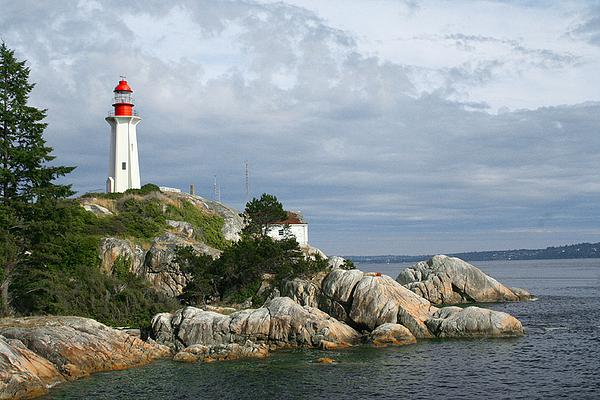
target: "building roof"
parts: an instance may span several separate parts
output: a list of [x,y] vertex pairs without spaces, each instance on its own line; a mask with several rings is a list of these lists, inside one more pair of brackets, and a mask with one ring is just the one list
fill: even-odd
[[302,224],[306,224],[306,223],[301,213],[299,212],[286,211],[287,213],[287,217],[285,220],[276,222],[273,224],[280,225],[287,225]]

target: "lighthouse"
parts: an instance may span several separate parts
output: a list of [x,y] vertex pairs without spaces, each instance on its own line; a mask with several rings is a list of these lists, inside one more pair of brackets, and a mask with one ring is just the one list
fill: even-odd
[[136,130],[136,126],[142,119],[133,111],[134,103],[132,95],[133,91],[126,81],[125,77],[121,77],[121,79],[114,90],[114,99],[113,106],[114,108],[105,119],[111,127],[111,131],[109,157],[109,169],[108,178],[106,184],[106,190],[108,193],[119,192],[123,192],[130,188],[140,189],[140,177]]

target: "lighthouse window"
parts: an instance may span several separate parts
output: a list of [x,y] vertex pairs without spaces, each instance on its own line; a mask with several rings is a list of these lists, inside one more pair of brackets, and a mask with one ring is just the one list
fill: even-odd
[[122,162],[122,170],[126,170],[126,162]]

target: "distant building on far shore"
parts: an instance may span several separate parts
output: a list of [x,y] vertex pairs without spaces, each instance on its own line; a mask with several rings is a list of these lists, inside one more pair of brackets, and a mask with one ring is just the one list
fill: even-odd
[[294,237],[300,246],[308,246],[308,225],[300,212],[295,212],[287,211],[287,218],[270,225],[267,231],[267,235],[276,240],[279,240],[287,238]]

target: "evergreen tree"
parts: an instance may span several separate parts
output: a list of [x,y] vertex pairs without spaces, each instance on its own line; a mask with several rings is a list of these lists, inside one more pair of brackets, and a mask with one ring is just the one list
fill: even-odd
[[246,226],[244,229],[244,233],[252,235],[266,236],[269,225],[287,219],[287,214],[283,207],[282,203],[278,201],[276,196],[264,193],[259,199],[254,198],[246,204],[245,210],[243,216],[245,220]]
[[47,124],[43,122],[47,110],[28,106],[29,95],[35,85],[29,82],[30,71],[25,62],[16,59],[13,51],[2,42],[0,47],[0,233],[0,315],[9,313],[10,307],[9,287],[15,271],[29,256],[32,243],[32,231],[38,234],[44,225],[43,220],[53,210],[56,200],[69,196],[73,193],[68,185],[59,185],[52,183],[55,179],[72,171],[74,167],[55,166],[47,165],[55,158],[51,154],[52,148],[46,145],[43,134]]
[[71,194],[70,186],[52,184],[55,179],[72,171],[74,167],[53,166],[47,164],[55,158],[51,154],[52,148],[46,145],[43,134],[47,124],[42,122],[46,116],[46,110],[33,107],[28,105],[29,94],[35,85],[29,82],[29,68],[25,66],[25,61],[17,61],[12,50],[10,50],[3,41],[0,45],[0,204],[19,209],[19,206],[45,199],[53,199],[65,197]]

